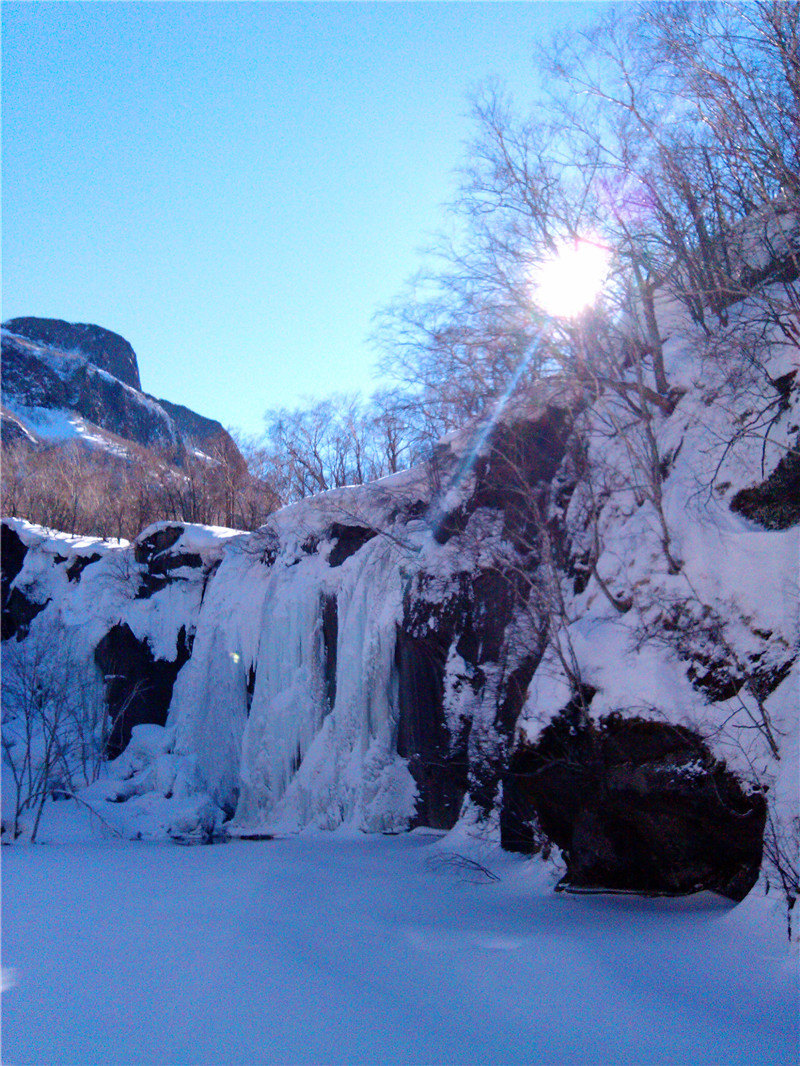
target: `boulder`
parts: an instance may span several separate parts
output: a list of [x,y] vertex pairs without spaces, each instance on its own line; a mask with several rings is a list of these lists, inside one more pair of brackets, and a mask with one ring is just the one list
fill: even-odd
[[763,793],[746,789],[724,763],[715,759],[702,739],[689,728],[662,721],[611,714],[590,726],[581,723],[574,704],[548,724],[535,742],[521,742],[513,753],[504,780],[501,835],[504,848],[526,852],[537,851],[543,834],[561,849],[567,868],[561,887],[679,894],[708,889],[740,901],[756,883],[760,867],[767,805]]

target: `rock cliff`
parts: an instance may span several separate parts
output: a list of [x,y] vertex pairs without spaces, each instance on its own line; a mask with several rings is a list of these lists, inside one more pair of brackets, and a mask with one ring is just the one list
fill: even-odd
[[61,320],[32,317],[19,317],[4,323],[4,328],[11,333],[45,347],[65,352],[79,353],[86,358],[95,366],[107,372],[135,390],[142,391],[136,354],[131,346],[125,339],[109,330],[95,325],[82,323],[72,324]]
[[137,357],[131,345],[121,336],[98,326],[31,317],[11,319],[3,325],[2,344],[3,375],[2,380],[3,440],[29,443],[75,441],[119,455],[126,442],[156,450],[179,460],[187,450],[216,455],[219,451],[244,465],[235,443],[220,423],[182,406],[154,398],[142,392]]
[[[491,423],[452,436],[425,466],[365,486],[336,490],[284,508],[251,535],[164,522],[144,531],[132,546],[58,536],[12,519],[4,525],[3,635],[14,656],[42,641],[69,651],[101,685],[110,715],[109,771],[83,797],[127,833],[154,836],[262,835],[318,827],[392,833],[418,825],[495,832],[506,848],[562,855],[564,888],[681,892],[707,887],[741,899],[758,877],[765,823],[796,812],[798,527],[793,475],[800,406],[795,345],[774,344],[765,367],[744,368],[702,356],[690,325],[682,322],[665,348],[673,392],[669,406],[618,428],[625,390],[565,395],[552,382],[535,401],[497,412]],[[758,406],[770,413],[770,434],[739,431]]]

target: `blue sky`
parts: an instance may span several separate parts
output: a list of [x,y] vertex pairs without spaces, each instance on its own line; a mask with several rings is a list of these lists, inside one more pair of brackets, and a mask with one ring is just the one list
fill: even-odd
[[374,353],[368,342],[373,314],[392,299],[421,262],[420,251],[444,217],[440,206],[454,195],[465,141],[471,136],[468,95],[489,77],[498,77],[523,105],[534,93],[532,56],[553,33],[567,34],[591,13],[581,3],[3,3],[3,319],[25,314],[93,322],[125,335],[137,352],[144,389],[256,434],[265,409],[343,390],[372,390]]

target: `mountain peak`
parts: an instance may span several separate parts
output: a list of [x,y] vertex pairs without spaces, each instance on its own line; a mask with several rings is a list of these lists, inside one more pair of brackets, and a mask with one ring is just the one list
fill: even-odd
[[142,391],[136,354],[129,342],[119,335],[95,324],[79,323],[72,324],[62,320],[33,317],[18,317],[10,320],[2,325],[10,332],[33,341],[67,351],[77,351],[84,355],[89,362],[137,390]]

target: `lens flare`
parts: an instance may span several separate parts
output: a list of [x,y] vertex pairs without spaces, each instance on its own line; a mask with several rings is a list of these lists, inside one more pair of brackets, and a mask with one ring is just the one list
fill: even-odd
[[538,267],[533,278],[535,303],[548,315],[559,318],[572,318],[595,302],[608,276],[610,257],[609,249],[600,243],[589,240],[576,240],[563,244],[558,252]]

